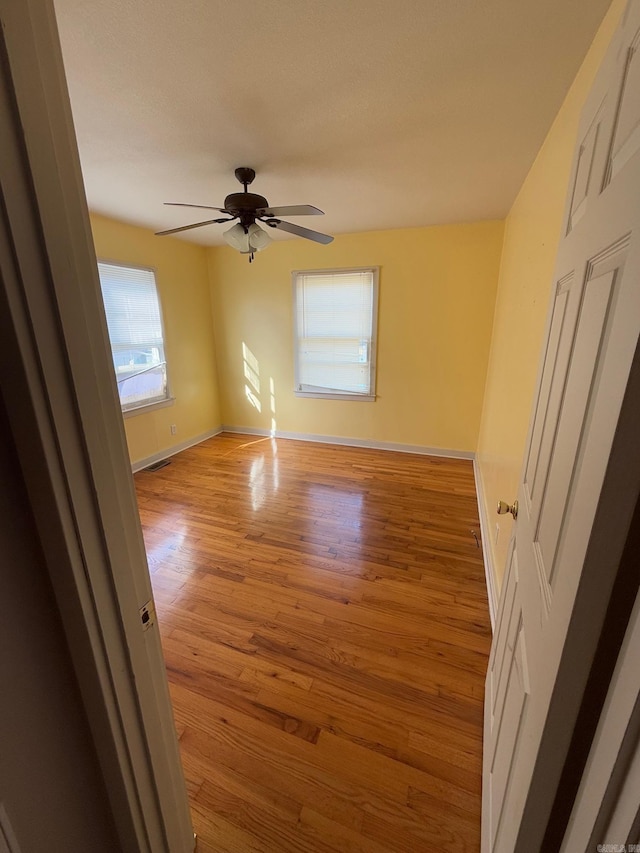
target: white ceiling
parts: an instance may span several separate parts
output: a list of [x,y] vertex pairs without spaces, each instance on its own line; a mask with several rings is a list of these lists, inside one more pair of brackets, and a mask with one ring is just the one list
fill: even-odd
[[[158,230],[210,218],[205,211],[163,207],[164,200],[221,206],[226,194],[242,190],[232,174],[237,165],[251,166],[259,173],[251,189],[267,197],[271,205],[312,204],[324,209],[326,217],[291,220],[330,234],[505,217],[607,8],[608,0],[289,0],[179,0],[55,0],[89,206],[93,211]],[[214,225],[187,232],[184,239],[205,244],[219,244],[224,226]]]

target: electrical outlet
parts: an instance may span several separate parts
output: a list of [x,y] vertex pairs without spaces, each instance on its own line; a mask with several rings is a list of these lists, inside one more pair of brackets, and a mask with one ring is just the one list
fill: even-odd
[[499,539],[500,529],[500,525],[496,522],[495,529],[495,543],[497,546]]
[[177,426],[176,424],[172,424],[170,427],[170,429],[171,435],[175,436],[177,433]]
[[151,598],[144,606],[140,608],[139,613],[143,631],[146,631],[155,624],[156,615],[154,602]]

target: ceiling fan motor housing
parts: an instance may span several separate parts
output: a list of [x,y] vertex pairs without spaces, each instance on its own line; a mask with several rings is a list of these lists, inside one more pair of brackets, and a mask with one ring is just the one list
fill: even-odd
[[260,195],[249,193],[234,193],[229,195],[225,198],[224,205],[225,210],[236,215],[240,215],[244,213],[255,214],[257,210],[269,207],[267,199]]

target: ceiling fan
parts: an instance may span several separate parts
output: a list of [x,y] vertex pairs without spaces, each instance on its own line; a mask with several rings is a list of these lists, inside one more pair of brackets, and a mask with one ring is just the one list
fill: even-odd
[[272,228],[284,231],[323,244],[329,244],[334,238],[328,235],[281,220],[279,216],[323,215],[323,211],[311,205],[299,205],[279,207],[271,207],[263,196],[249,192],[247,188],[255,179],[255,171],[248,167],[235,168],[235,176],[243,186],[243,192],[233,193],[226,197],[223,208],[195,204],[173,203],[165,203],[174,206],[191,207],[218,211],[227,215],[223,218],[216,218],[188,225],[157,232],[157,236],[173,234],[211,224],[217,224],[239,220],[237,224],[222,234],[227,243],[244,254],[249,254],[252,262],[254,252],[264,249],[272,241],[267,232],[257,224],[256,219]]

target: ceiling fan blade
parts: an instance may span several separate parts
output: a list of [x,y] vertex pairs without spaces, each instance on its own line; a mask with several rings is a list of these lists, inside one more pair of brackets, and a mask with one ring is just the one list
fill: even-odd
[[219,211],[222,212],[226,212],[225,209],[217,207],[196,204],[178,203],[165,202],[164,204],[170,206],[181,206]]
[[320,215],[324,215],[324,211],[310,205],[297,205],[293,206],[289,206],[262,208],[255,212],[260,216],[274,216],[276,217],[283,216]]
[[232,221],[234,217],[230,218],[218,219],[209,220],[188,225],[170,229],[155,233],[155,236],[163,236],[180,232],[196,228],[210,224],[222,223]]
[[324,244],[329,244],[335,239],[331,236],[318,232],[287,222],[275,219],[276,220],[266,220],[267,224],[279,230],[282,230],[313,241]]

